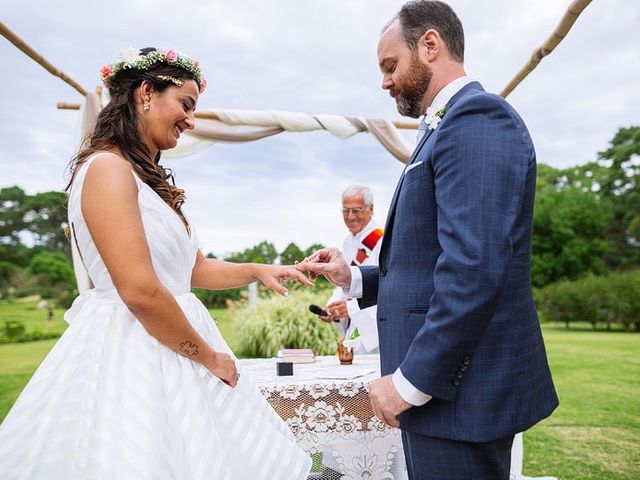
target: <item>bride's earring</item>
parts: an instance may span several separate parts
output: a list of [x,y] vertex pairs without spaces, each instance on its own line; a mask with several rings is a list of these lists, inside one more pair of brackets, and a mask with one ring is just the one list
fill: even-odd
[[150,103],[146,102],[144,102],[143,105],[143,110],[145,111],[149,111],[150,109]]

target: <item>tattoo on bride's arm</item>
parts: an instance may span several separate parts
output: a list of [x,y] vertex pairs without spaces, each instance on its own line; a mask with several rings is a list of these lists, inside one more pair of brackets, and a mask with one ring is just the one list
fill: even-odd
[[192,357],[198,354],[199,350],[199,347],[195,344],[187,340],[181,343],[180,342],[180,347],[179,352],[188,357]]

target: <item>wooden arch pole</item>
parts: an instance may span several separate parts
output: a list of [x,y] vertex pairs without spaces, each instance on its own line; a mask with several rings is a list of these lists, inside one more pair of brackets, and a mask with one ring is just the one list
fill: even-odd
[[60,78],[84,96],[87,96],[87,91],[79,84],[54,66],[41,55],[32,48],[7,27],[4,23],[0,21],[0,34],[20,50],[39,64],[52,74]]
[[579,16],[586,7],[590,4],[592,0],[574,0],[565,13],[559,24],[548,39],[543,44],[543,45],[535,50],[527,64],[523,67],[503,90],[500,94],[504,99],[520,84],[529,73],[534,70],[539,63],[545,56],[549,55],[568,33]]
[[[564,39],[583,10],[590,4],[592,0],[574,0],[568,8],[559,24],[542,46],[536,49],[528,62],[516,75],[503,90],[500,95],[505,98],[533,71],[543,58],[551,53],[560,42]],[[84,96],[88,95],[87,91],[80,85],[54,66],[28,45],[7,27],[4,23],[0,22],[0,33],[19,49],[51,73],[60,78]],[[418,128],[418,123],[410,121],[392,121],[396,128],[403,129],[414,129]],[[219,120],[218,116],[213,112],[195,112],[198,118]],[[81,105],[68,103],[58,103],[57,108],[78,110]]]

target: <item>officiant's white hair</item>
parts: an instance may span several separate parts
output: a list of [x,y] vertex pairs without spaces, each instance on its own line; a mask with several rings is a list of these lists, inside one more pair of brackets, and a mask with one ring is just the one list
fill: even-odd
[[373,206],[374,202],[373,194],[369,188],[365,186],[359,185],[351,185],[345,189],[342,195],[342,199],[343,201],[346,197],[350,197],[358,195],[363,195],[365,205]]

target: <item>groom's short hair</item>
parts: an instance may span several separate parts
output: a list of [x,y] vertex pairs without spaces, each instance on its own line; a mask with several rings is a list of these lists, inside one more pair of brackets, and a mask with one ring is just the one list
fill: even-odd
[[407,46],[413,51],[417,50],[419,40],[428,29],[436,29],[446,45],[452,59],[462,64],[464,60],[464,31],[461,21],[451,7],[446,3],[435,0],[410,0],[402,6],[400,10],[383,29],[383,33],[397,19],[399,19],[403,38]]

